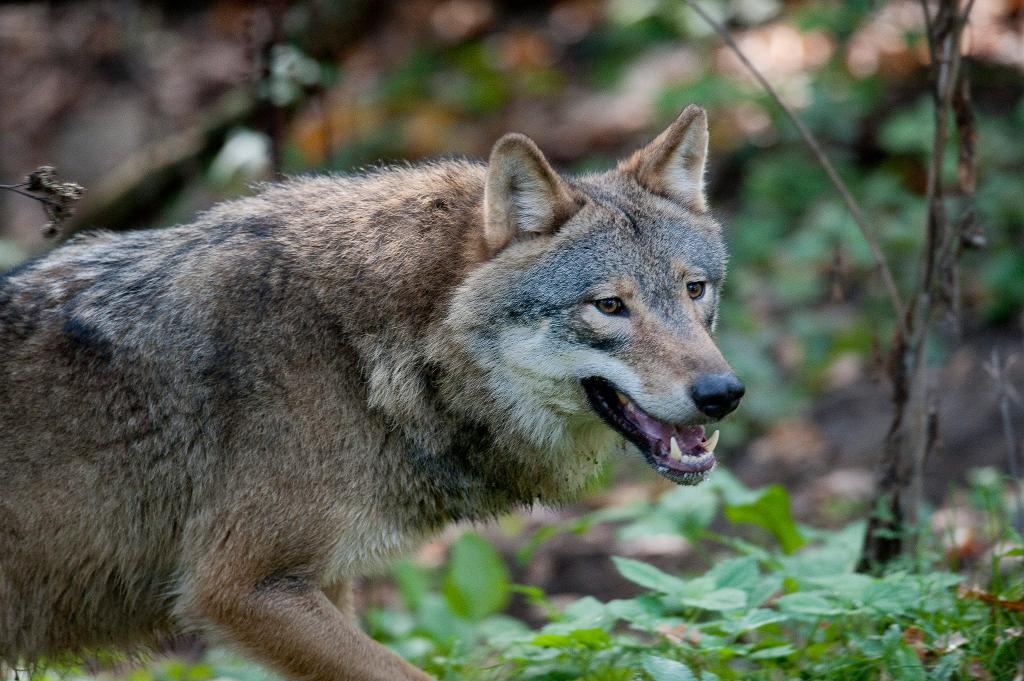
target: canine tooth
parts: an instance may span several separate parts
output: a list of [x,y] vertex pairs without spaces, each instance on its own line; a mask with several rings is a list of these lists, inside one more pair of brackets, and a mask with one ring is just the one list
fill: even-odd
[[616,395],[620,404],[625,405],[629,404],[629,400],[624,394],[619,391],[616,391]]
[[716,447],[719,440],[720,430],[715,430],[710,437],[708,437],[703,446],[706,451],[710,453],[714,451]]
[[670,458],[676,461],[682,461],[682,453],[680,448],[674,436],[670,440]]

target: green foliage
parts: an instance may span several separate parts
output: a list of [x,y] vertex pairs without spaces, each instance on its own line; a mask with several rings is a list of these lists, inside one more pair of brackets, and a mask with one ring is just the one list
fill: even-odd
[[655,656],[649,656],[643,659],[643,670],[651,677],[652,681],[689,681],[697,678],[690,669],[681,663],[667,658]]
[[[682,532],[690,540],[729,545],[733,556],[718,556],[709,571],[686,578],[637,560],[614,556],[615,566],[624,577],[644,590],[635,597],[606,602],[587,597],[554,614],[540,632],[487,641],[494,662],[504,665],[506,679],[562,679],[619,678],[620,671],[629,669],[632,679],[775,679],[787,678],[840,679],[877,678],[882,671],[894,679],[968,679],[980,664],[994,678],[1009,678],[1017,663],[996,653],[1010,636],[1020,652],[1022,616],[1011,611],[995,612],[980,601],[960,597],[956,588],[964,578],[942,568],[937,555],[922,555],[919,570],[895,569],[878,578],[853,572],[864,527],[858,522],[836,533],[795,526],[788,507],[788,496],[777,486],[751,491],[726,474],[706,489],[671,490],[652,504],[632,506],[632,521],[621,529],[634,535],[643,530]],[[711,531],[704,505],[722,509],[726,518],[741,524],[753,522],[769,530],[773,541],[760,545]],[[1004,504],[995,503],[987,488],[977,485],[976,497],[999,516],[1000,531],[1020,548],[1020,537],[1007,527]],[[1017,597],[1023,588],[1018,576],[1012,587],[1004,584],[1003,597]],[[679,500],[692,492],[697,504],[680,504]],[[652,523],[649,518],[666,516],[668,523]],[[988,632],[1001,631],[1002,645]],[[469,667],[466,678],[478,678]]]
[[474,621],[499,611],[507,604],[509,593],[509,579],[507,569],[502,559],[488,542],[477,534],[466,533],[452,547],[448,573],[444,586],[444,593],[453,610],[460,615]]
[[790,512],[789,495],[781,485],[772,485],[756,500],[750,503],[733,505],[726,508],[726,517],[733,522],[746,522],[761,526],[769,531],[775,536],[784,552],[792,553],[806,542],[798,530]]
[[[832,532],[797,525],[792,519],[787,493],[778,486],[750,490],[721,469],[706,486],[673,489],[654,501],[591,516],[540,532],[534,543],[613,521],[621,537],[676,533],[697,544],[726,548],[703,573],[683,576],[625,556],[610,558],[621,575],[641,589],[637,596],[605,602],[587,596],[559,610],[536,587],[508,586],[506,572],[494,568],[497,557],[480,536],[470,534],[455,544],[443,580],[443,596],[420,588],[431,578],[407,562],[395,568],[397,584],[414,615],[388,630],[373,633],[444,678],[477,679],[512,678],[530,681],[626,679],[873,679],[884,673],[895,679],[966,679],[983,669],[994,678],[1010,678],[1018,661],[1024,617],[1011,609],[1001,610],[958,593],[963,577],[944,568],[939,554],[924,551],[911,566],[898,566],[878,578],[853,572],[862,540],[862,522]],[[1007,561],[1024,553],[1021,537],[1010,528],[999,477],[986,470],[975,475],[972,500],[989,515],[995,536],[1011,543],[1001,555]],[[493,593],[513,590],[548,612],[548,622],[537,632],[495,613]],[[993,598],[1015,600],[1024,595],[1020,574],[1002,572],[996,565],[989,585]],[[756,544],[740,537],[750,523],[769,531]],[[469,558],[480,559],[480,576],[461,575]],[[732,522],[734,532],[722,533],[711,529],[720,517]],[[466,615],[465,598],[480,602],[471,618]],[[461,583],[462,594],[451,590],[451,583]],[[409,586],[409,574],[417,574],[414,588]]]

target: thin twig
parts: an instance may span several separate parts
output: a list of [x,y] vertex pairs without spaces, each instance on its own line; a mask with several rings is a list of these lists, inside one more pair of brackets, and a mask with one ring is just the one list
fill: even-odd
[[928,7],[928,0],[920,0],[921,5],[925,23],[926,30],[931,31],[932,23],[932,19],[930,11]]
[[[907,391],[909,397],[907,449],[910,453],[911,471],[906,508],[909,530],[917,531],[917,515],[923,495],[924,466],[929,452],[929,440],[926,435],[929,412],[937,408],[937,396],[928,381],[928,368],[924,358],[931,333],[935,307],[935,285],[936,271],[949,228],[941,172],[948,139],[948,114],[954,85],[959,81],[959,36],[954,3],[941,2],[934,17],[927,18],[929,51],[932,56],[934,111],[934,125],[931,154],[927,176],[926,205],[928,209],[924,243],[918,275],[918,282],[909,300],[910,312],[907,320],[908,338],[900,359],[906,366],[905,375],[909,380]],[[917,541],[908,532],[908,540]],[[927,9],[926,1],[921,7]]]
[[922,11],[924,18],[925,27],[927,38],[927,44],[929,52],[930,62],[934,63],[936,58],[933,41],[931,38],[933,29],[933,22],[930,11],[928,7],[928,0],[920,0]]
[[967,21],[973,7],[974,0],[967,0],[966,5],[960,16],[961,21],[965,22]]
[[[951,275],[955,279],[957,256],[961,251],[959,237],[955,239],[945,200],[946,193],[942,178],[943,161],[949,141],[948,128],[949,116],[962,81],[962,36],[967,16],[959,14],[956,0],[940,2],[927,38],[939,60],[931,62],[934,73],[934,124],[932,153],[928,169],[927,194],[928,217],[918,285],[910,301],[911,317],[908,321],[911,339],[907,345],[904,360],[912,369],[908,373],[911,378],[910,393],[912,397],[911,446],[913,469],[909,510],[911,518],[915,518],[923,496],[923,471],[934,442],[927,437],[929,413],[937,409],[939,395],[929,386],[927,366],[924,357],[936,314],[941,308],[956,309],[956,303],[950,299],[947,283]],[[969,141],[962,138],[958,140],[960,152],[972,153],[974,148],[965,146]]]
[[897,322],[901,331],[905,333],[905,307],[889,267],[873,230],[853,196],[826,156],[815,136],[780,97],[772,86],[763,75],[749,60],[734,39],[728,29],[711,17],[704,9],[693,0],[683,0],[714,29],[796,127],[804,141],[825,171],[830,180],[841,196],[869,247],[894,309]]
[[[943,279],[941,287],[957,338],[962,334],[962,301],[960,272],[956,265],[960,260],[965,249],[983,247],[985,243],[984,235],[978,227],[975,200],[977,181],[977,134],[969,78],[961,72],[959,86],[954,91],[952,105],[957,136],[959,143],[957,159],[957,191],[962,203],[961,213],[954,227],[947,231],[947,237],[951,242],[943,245],[943,259],[938,266]],[[966,68],[965,62],[960,69]]]
[[84,190],[80,185],[70,182],[59,182],[56,169],[50,166],[41,166],[25,178],[24,182],[12,184],[0,184],[0,190],[7,190],[24,197],[39,201],[48,219],[43,232],[44,236],[49,237],[55,236],[61,226],[73,213],[75,204],[81,197]]
[[57,202],[42,196],[38,196],[28,192],[21,188],[25,186],[24,184],[18,184],[16,185],[0,185],[0,190],[7,190],[19,195],[38,201],[41,203],[56,204]]

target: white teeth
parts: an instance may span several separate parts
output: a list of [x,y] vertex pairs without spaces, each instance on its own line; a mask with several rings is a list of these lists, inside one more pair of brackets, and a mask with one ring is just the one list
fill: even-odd
[[707,438],[703,445],[705,450],[710,453],[714,451],[718,443],[720,431],[719,430],[715,430],[710,437]]
[[677,461],[682,461],[682,453],[680,448],[674,436],[670,440],[670,459]]
[[616,390],[616,395],[620,404],[625,405],[629,404],[629,399],[622,393]]

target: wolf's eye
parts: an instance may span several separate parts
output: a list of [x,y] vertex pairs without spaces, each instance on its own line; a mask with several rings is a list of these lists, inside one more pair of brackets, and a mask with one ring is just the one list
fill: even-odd
[[604,314],[609,315],[621,315],[627,311],[625,304],[619,297],[610,297],[596,300],[594,304],[597,309]]
[[701,281],[699,282],[691,282],[687,284],[687,292],[690,298],[694,300],[697,300],[703,297],[706,289],[706,282]]

